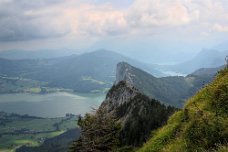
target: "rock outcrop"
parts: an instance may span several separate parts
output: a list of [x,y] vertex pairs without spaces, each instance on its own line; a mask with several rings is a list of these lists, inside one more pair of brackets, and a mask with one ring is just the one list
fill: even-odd
[[161,126],[166,122],[168,118],[176,109],[176,108],[168,106],[163,105],[158,101],[152,99],[138,91],[134,86],[125,81],[121,81],[117,84],[116,84],[110,89],[104,102],[103,102],[98,110],[103,109],[108,115],[115,116],[117,121],[122,124],[122,128],[120,134],[122,143],[128,145],[137,146],[141,145],[149,138],[151,130],[156,129]]

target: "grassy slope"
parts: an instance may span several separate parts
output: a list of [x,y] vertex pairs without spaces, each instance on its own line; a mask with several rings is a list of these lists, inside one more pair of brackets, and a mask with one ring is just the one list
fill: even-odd
[[202,89],[194,96],[187,102],[183,110],[177,112],[171,116],[167,124],[167,125],[152,133],[152,137],[142,148],[137,151],[142,152],[168,152],[179,151],[183,152],[204,151],[216,151],[223,152],[228,151],[228,68],[220,71],[215,80],[210,84]]

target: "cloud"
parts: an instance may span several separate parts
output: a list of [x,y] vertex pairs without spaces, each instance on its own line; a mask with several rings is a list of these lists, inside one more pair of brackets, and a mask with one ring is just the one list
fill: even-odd
[[[125,7],[119,7],[122,1],[75,0],[41,0],[37,1],[25,0],[0,0],[0,41],[22,41],[35,39],[51,38],[69,36],[77,37],[86,36],[97,37],[118,36],[136,34],[152,34],[155,32],[163,32],[169,30],[173,31],[179,28],[185,27],[189,31],[199,33],[208,33],[208,31],[212,30],[216,32],[226,32],[228,21],[228,11],[226,7],[228,2],[224,0],[199,0],[135,0],[131,3],[129,0]],[[211,24],[206,29],[201,25],[205,25]]]
[[54,37],[63,35],[70,31],[69,27],[64,19],[58,12],[56,8],[56,4],[63,2],[59,0],[54,3],[54,0],[49,0],[47,1],[41,0],[38,2],[23,0],[18,1],[16,0],[5,0],[0,3],[0,41],[14,41],[27,40],[43,38]]
[[101,36],[112,35],[118,35],[124,33],[127,29],[127,24],[124,18],[124,13],[120,11],[116,10],[110,5],[109,4],[98,6],[91,4],[82,4],[76,9],[72,8],[65,11],[66,16],[69,16],[71,21],[72,21],[71,26],[74,33],[74,34],[81,35]]
[[142,27],[166,26],[173,26],[185,24],[189,23],[192,20],[193,14],[190,14],[187,9],[183,4],[179,2],[174,0],[172,1],[149,0],[136,0],[133,4],[129,9],[127,13],[126,17],[128,21],[131,26]]
[[213,29],[215,30],[213,31],[222,32],[228,32],[228,25],[226,25],[214,24]]

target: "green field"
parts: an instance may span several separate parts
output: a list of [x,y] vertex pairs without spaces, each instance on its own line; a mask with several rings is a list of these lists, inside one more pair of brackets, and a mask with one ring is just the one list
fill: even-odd
[[15,151],[15,149],[23,145],[32,146],[37,146],[41,145],[44,141],[45,139],[54,137],[59,135],[70,129],[75,128],[77,125],[77,117],[73,115],[67,117],[57,118],[42,118],[26,116],[14,115],[10,115],[8,114],[6,115],[1,112],[0,115],[0,152],[11,152]]
[[59,92],[74,92],[70,89],[60,88],[57,88],[47,87],[48,83],[47,82],[43,82],[35,80],[22,78],[18,77],[11,77],[1,76],[0,74],[0,92],[1,94],[8,93],[24,93],[41,94]]

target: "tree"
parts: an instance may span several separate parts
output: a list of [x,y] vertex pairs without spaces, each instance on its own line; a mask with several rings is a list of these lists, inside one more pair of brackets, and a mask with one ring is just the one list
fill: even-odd
[[86,114],[84,118],[83,119],[79,119],[78,124],[81,128],[81,135],[79,139],[80,140],[75,141],[73,145],[70,149],[70,151],[75,152],[105,152],[114,151],[112,150],[119,146],[119,132],[121,128],[121,126],[120,125],[112,115],[107,115],[103,109],[98,109],[100,110],[97,110],[96,114]]

